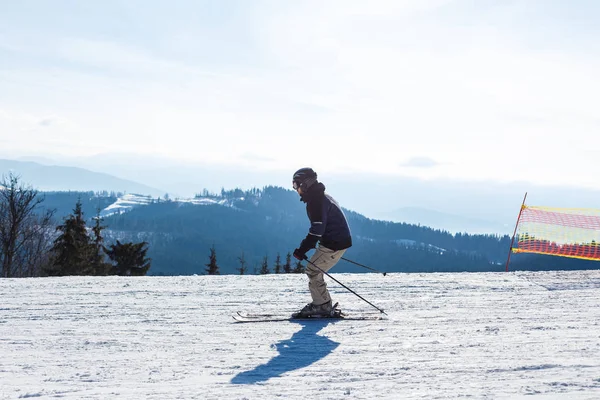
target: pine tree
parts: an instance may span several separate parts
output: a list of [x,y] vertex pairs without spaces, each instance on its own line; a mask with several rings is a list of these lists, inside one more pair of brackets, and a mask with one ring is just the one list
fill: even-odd
[[245,257],[243,251],[241,257],[238,257],[238,259],[240,263],[240,268],[238,268],[238,270],[240,273],[240,275],[244,275],[246,273],[247,269]]
[[292,256],[290,252],[288,252],[286,256],[286,262],[283,267],[283,271],[286,273],[290,273],[292,272],[291,265],[291,258]]
[[305,266],[300,262],[302,261],[297,261],[295,265],[295,267],[292,272],[295,273],[304,273],[305,271]]
[[116,244],[112,244],[109,248],[105,248],[106,253],[111,260],[116,263],[111,272],[116,275],[127,276],[142,276],[146,274],[151,265],[151,260],[145,256],[148,250],[147,246],[148,242],[132,243],[120,243],[117,239]]
[[270,274],[270,271],[268,265],[268,257],[266,256],[264,256],[263,261],[261,265],[260,274]]
[[101,276],[108,275],[111,271],[112,265],[105,262],[103,253],[104,247],[103,245],[104,239],[102,236],[102,231],[107,227],[100,224],[104,221],[100,216],[100,211],[98,208],[97,213],[95,219],[95,224],[92,230],[94,235],[93,240],[93,245],[91,258],[91,262],[94,273],[94,275]]
[[281,258],[279,253],[277,253],[275,264],[274,274],[280,274],[281,272]]
[[216,250],[214,245],[213,245],[210,250],[210,254],[209,258],[210,260],[208,264],[205,264],[207,268],[205,272],[209,275],[218,275],[220,274],[219,269],[217,262]]
[[82,209],[81,199],[78,199],[73,213],[65,219],[63,224],[58,226],[56,230],[61,232],[55,240],[51,250],[55,255],[52,268],[46,272],[51,275],[65,276],[68,275],[91,275],[94,273],[91,261],[94,249],[87,232]]

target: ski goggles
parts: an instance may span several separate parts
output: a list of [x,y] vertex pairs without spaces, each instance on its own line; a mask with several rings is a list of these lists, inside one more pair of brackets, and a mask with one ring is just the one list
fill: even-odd
[[294,190],[298,190],[298,189],[300,186],[301,185],[297,183],[299,182],[293,181],[293,188]]

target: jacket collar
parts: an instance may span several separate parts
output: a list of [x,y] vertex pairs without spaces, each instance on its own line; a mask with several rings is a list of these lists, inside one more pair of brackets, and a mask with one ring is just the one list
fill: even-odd
[[315,199],[323,196],[325,191],[325,187],[323,183],[317,182],[308,188],[308,190],[300,196],[300,201],[307,203]]

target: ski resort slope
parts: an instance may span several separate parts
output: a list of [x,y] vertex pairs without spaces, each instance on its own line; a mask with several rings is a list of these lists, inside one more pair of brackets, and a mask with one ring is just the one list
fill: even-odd
[[[0,399],[32,398],[95,399],[448,399],[467,397],[477,399],[600,399],[600,271],[548,272],[421,274],[335,274],[336,278],[390,314],[387,319],[375,321],[326,321],[235,323],[232,316],[237,310],[284,313],[293,311],[308,301],[307,279],[301,275],[150,277],[0,279]],[[373,312],[371,307],[333,282],[328,283],[334,300],[351,315]]]

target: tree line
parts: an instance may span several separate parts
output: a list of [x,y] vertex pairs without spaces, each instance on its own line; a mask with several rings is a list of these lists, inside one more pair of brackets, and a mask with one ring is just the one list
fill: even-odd
[[152,264],[147,256],[148,246],[147,242],[135,243],[131,242],[125,243],[117,241],[106,248],[104,243],[102,219],[98,213],[94,220],[95,224],[91,229],[87,228],[80,198],[78,200],[72,213],[63,219],[63,223],[57,226],[53,224],[54,209],[45,209],[40,207],[44,200],[38,191],[21,183],[18,176],[11,173],[0,180],[0,278],[22,277],[84,275],[145,275]]
[[[273,273],[277,274],[286,273],[305,273],[305,266],[300,261],[296,261],[292,266],[291,253],[287,252],[285,263],[282,264],[279,252],[276,256],[273,268]],[[218,264],[215,246],[213,245],[210,249],[209,261],[206,265],[206,274],[211,275],[220,275],[220,269]],[[254,275],[259,274],[264,275],[272,273],[269,265],[268,256],[264,256],[260,265],[260,269],[257,265],[254,268]],[[238,258],[239,264],[240,266],[236,269],[240,275],[245,275],[248,271],[248,263],[243,252]]]

